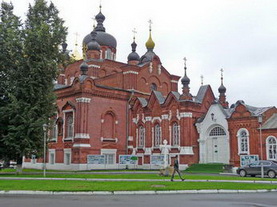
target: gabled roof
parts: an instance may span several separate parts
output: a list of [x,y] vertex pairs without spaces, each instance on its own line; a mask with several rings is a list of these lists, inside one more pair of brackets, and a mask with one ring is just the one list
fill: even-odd
[[273,107],[256,107],[248,105],[247,106],[243,100],[239,100],[234,104],[232,104],[229,110],[230,115],[232,115],[235,110],[237,106],[241,104],[245,106],[247,110],[251,113],[252,116],[258,116],[262,114],[268,110],[272,108]]
[[159,102],[160,105],[164,103],[165,99],[162,94],[161,92],[157,91],[153,91],[153,93],[154,93],[156,97]]
[[146,99],[141,97],[136,98],[139,100],[142,106],[143,107],[147,106],[148,103]]
[[209,87],[209,85],[205,85],[200,87],[196,97],[194,97],[196,103],[197,102],[202,103],[202,102]]
[[277,113],[275,113],[262,125],[262,129],[277,129]]
[[57,84],[54,85],[54,90],[57,90],[65,88],[70,87],[69,85]]
[[[215,102],[211,105],[217,105],[222,112],[225,116],[227,119],[230,115],[230,112],[229,114],[228,109],[224,109],[222,105],[220,103],[216,102]],[[203,122],[210,109],[209,109],[207,113],[201,116],[201,117],[197,119],[196,123],[200,123]]]

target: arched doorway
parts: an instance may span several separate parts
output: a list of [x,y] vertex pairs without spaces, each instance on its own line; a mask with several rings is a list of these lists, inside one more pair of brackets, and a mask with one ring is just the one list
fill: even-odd
[[223,127],[218,125],[216,126],[211,126],[207,132],[206,151],[206,159],[207,163],[229,163],[229,143],[227,134]]

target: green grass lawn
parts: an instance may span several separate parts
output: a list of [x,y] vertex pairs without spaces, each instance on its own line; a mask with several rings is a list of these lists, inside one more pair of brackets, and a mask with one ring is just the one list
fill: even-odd
[[220,183],[198,182],[128,182],[124,181],[116,182],[84,181],[64,181],[42,180],[0,180],[0,190],[8,191],[9,190],[23,190],[46,191],[136,191],[159,190],[161,191],[166,190],[189,190],[212,189],[246,190],[269,189],[276,189],[277,187],[276,185],[261,184],[239,183]]
[[[165,179],[169,180],[170,176],[166,177],[157,175],[159,174],[158,170],[156,174],[140,174],[136,173],[128,172],[128,174],[105,174],[85,174],[77,173],[67,174],[69,173],[64,174],[46,173],[46,177],[49,178],[77,178],[94,179],[92,178],[99,179],[154,179],[152,180],[161,179]],[[271,181],[269,180],[277,181],[276,177],[272,179],[268,178],[261,179],[261,178],[250,177],[228,176],[213,175],[197,174],[183,172],[183,176],[185,179],[202,180],[264,180]],[[0,174],[0,177],[28,177],[39,178],[43,177],[42,171],[41,173],[35,174],[23,174],[19,175],[13,174]],[[180,179],[179,178],[176,174],[175,177],[176,179]]]
[[191,165],[187,170],[186,168],[186,172],[195,173],[219,173],[223,172],[223,164],[219,164],[215,163],[216,164],[195,164]]

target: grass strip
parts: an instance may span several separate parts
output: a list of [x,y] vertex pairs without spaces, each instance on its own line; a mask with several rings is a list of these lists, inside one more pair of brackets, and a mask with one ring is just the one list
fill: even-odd
[[[157,174],[139,174],[135,173],[121,174],[112,174],[114,173],[108,174],[79,174],[76,173],[72,174],[47,174],[46,177],[51,178],[77,178],[94,179],[92,178],[99,179],[166,179],[170,180],[170,177],[167,177],[159,176],[157,172]],[[199,175],[187,173],[184,173],[183,176],[185,179],[202,180],[258,180],[275,181],[277,180],[276,178],[270,179],[271,178],[267,178],[261,179],[263,178],[247,177],[231,176],[209,175]],[[0,177],[21,177],[40,178],[44,176],[41,174],[23,174],[19,175],[11,174],[1,174]],[[178,176],[175,176],[176,179],[179,179]]]
[[40,180],[0,180],[0,190],[8,191],[11,190],[21,190],[44,191],[138,191],[157,190],[161,191],[168,190],[194,190],[207,189],[212,190],[216,189],[237,190],[247,190],[270,189],[276,189],[277,187],[276,185],[264,184],[240,183],[220,183],[212,182],[214,183],[204,182],[128,182],[124,181],[120,182],[83,181],[62,181]]

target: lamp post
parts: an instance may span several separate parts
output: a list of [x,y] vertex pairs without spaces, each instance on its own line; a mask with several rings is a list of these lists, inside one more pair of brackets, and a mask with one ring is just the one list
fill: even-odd
[[46,141],[47,129],[48,125],[47,124],[43,124],[44,139],[44,144],[43,159],[43,175],[45,178],[46,174]]
[[[262,133],[261,129],[263,118],[261,113],[258,117],[259,128],[259,132],[260,146],[260,151],[261,155],[259,156],[261,156],[260,160],[264,159],[263,158],[263,154],[262,139]],[[264,169],[262,161],[261,164],[261,178],[264,178]]]

